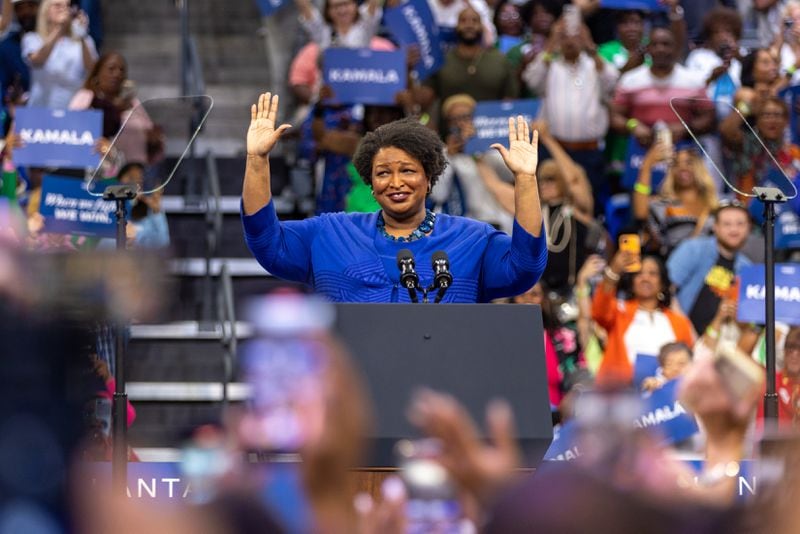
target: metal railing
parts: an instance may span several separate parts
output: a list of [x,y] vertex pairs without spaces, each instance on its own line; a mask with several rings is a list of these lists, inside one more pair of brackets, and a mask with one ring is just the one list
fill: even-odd
[[206,243],[205,252],[205,272],[203,284],[203,302],[202,319],[206,321],[211,320],[211,306],[213,295],[212,260],[217,254],[222,237],[223,216],[221,208],[221,191],[216,160],[212,152],[208,151],[205,156],[206,172],[207,179],[203,182],[203,195],[205,199],[205,224],[206,228],[205,239]]
[[223,348],[223,364],[222,397],[223,410],[227,407],[229,397],[228,393],[229,385],[233,378],[233,370],[238,347],[238,337],[234,298],[232,287],[232,282],[227,263],[223,263],[219,274],[217,300],[217,317],[222,330],[221,341]]

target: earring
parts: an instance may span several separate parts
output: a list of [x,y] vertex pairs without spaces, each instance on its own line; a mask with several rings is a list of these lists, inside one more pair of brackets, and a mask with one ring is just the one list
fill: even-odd
[[664,292],[659,292],[657,295],[657,299],[662,302],[665,300],[665,296]]

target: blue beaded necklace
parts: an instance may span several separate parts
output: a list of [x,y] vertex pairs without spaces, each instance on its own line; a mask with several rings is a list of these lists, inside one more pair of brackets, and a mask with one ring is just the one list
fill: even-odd
[[430,210],[426,208],[426,214],[424,219],[416,229],[411,232],[411,234],[405,237],[396,237],[391,235],[386,231],[385,222],[382,211],[379,211],[376,225],[384,237],[390,240],[398,242],[411,242],[422,238],[433,229],[435,223],[436,215]]

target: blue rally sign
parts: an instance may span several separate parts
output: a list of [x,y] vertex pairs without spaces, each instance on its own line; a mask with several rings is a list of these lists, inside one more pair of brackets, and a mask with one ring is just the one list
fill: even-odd
[[351,104],[396,105],[396,94],[406,88],[405,51],[376,51],[365,49],[327,48],[324,53],[323,62],[324,81],[334,91],[330,103]]
[[659,0],[600,0],[600,8],[627,10],[658,11],[666,11],[667,9],[666,5]]
[[405,48],[411,45],[417,45],[419,49],[420,59],[413,68],[419,80],[426,79],[440,69],[444,61],[444,57],[440,40],[440,32],[435,22],[427,0],[409,0],[396,7],[384,9],[384,22],[395,39],[401,47]]
[[790,128],[792,143],[796,144],[800,144],[800,85],[796,85],[781,90],[778,94],[786,103],[790,112]]
[[[648,149],[637,141],[633,136],[630,136],[625,160],[626,164],[621,182],[623,187],[627,190],[632,190],[636,182],[644,160],[645,155]],[[660,162],[652,167],[651,174],[651,188],[653,192],[658,191],[661,184],[666,175],[667,167],[667,162]]]
[[658,432],[665,444],[677,443],[686,439],[698,432],[699,428],[693,416],[689,414],[677,399],[677,386],[680,380],[673,380],[668,382],[662,387],[644,399],[645,407],[644,411],[633,423],[635,427],[640,428],[652,429]]
[[[740,288],[737,318],[740,322],[760,324],[765,324],[765,268],[763,264],[743,267],[739,273],[740,279]],[[796,326],[800,324],[800,264],[775,264],[775,320]]]
[[[671,380],[651,395],[642,399],[642,410],[631,422],[632,427],[655,433],[665,445],[673,444],[685,440],[698,432],[699,428],[694,418],[681,404],[677,399],[677,390],[678,380]],[[578,439],[578,428],[574,420],[570,420],[560,427],[558,431],[554,434],[554,438],[544,457],[545,460],[563,460],[568,461],[576,459],[583,453],[585,444]]]
[[257,0],[257,3],[260,9],[262,16],[266,17],[271,15],[277,11],[285,5],[285,0]]
[[48,233],[88,235],[103,237],[115,237],[116,231],[114,212],[116,207],[115,202],[107,201],[101,197],[91,195],[86,189],[86,182],[78,178],[63,177],[48,175],[43,180],[41,193],[40,212],[45,220],[44,231]]
[[15,131],[24,145],[13,151],[13,161],[16,166],[29,166],[75,168],[97,168],[101,155],[95,151],[96,140],[101,136],[103,113],[97,110],[71,111],[37,108],[19,107],[16,111],[16,122]]
[[493,143],[508,144],[508,118],[522,115],[529,124],[539,113],[540,101],[535,99],[524,99],[522,100],[496,101],[483,101],[476,104],[473,116],[473,124],[475,131],[475,135],[467,140],[464,150],[467,154],[485,153]]

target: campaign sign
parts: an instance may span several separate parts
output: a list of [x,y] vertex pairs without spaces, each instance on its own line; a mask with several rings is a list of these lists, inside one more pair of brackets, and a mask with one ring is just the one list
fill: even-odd
[[473,124],[475,131],[475,135],[467,140],[464,150],[467,154],[485,153],[493,143],[508,144],[508,119],[513,116],[522,115],[529,124],[535,118],[539,111],[540,101],[535,99],[520,99],[522,100],[498,101],[483,101],[477,103],[473,116]]
[[800,248],[800,218],[795,212],[786,210],[781,213],[777,217],[775,228],[775,246],[779,249],[793,249]]
[[[676,394],[678,380],[672,380],[648,397],[643,399],[641,412],[631,423],[633,427],[650,431],[655,433],[661,438],[661,442],[666,445],[682,441],[697,433],[699,429],[693,416],[689,414],[677,399]],[[544,457],[545,460],[558,460],[569,461],[580,457],[582,453],[582,444],[575,438],[578,431],[577,424],[571,419],[559,428],[554,434],[554,438]]]
[[[127,468],[127,496],[132,499],[154,502],[166,503],[183,501],[191,496],[191,487],[182,473],[180,463],[168,462],[129,462]],[[84,464],[92,481],[98,487],[102,487],[111,480],[111,462],[93,462]]]
[[790,112],[790,130],[792,143],[796,144],[800,144],[800,86],[792,86],[786,88],[779,92],[779,96],[785,100]]
[[[775,318],[777,322],[783,322],[795,326],[800,325],[800,264],[785,264],[775,264]],[[763,264],[743,267],[740,272],[740,287],[737,320],[746,323],[765,324],[765,268]]]
[[104,237],[116,237],[116,223],[114,214],[116,207],[115,202],[105,200],[101,197],[91,195],[86,189],[86,183],[82,179],[48,175],[43,178],[41,192],[40,213],[45,218],[44,231],[48,233],[90,235]]
[[658,370],[659,366],[657,357],[652,355],[638,354],[637,353],[634,368],[634,377],[633,382],[634,386],[637,390],[641,390],[642,383],[646,378],[655,376]]
[[333,90],[333,98],[328,102],[344,104],[396,105],[396,94],[406,88],[405,51],[376,51],[364,49],[329,48],[324,51],[323,70],[325,83]]
[[554,436],[550,446],[544,456],[543,460],[570,461],[576,459],[581,455],[575,437],[577,426],[574,420],[570,420],[554,428]]
[[285,5],[285,0],[257,0],[257,3],[261,12],[262,16],[266,17],[271,15]]
[[693,416],[689,414],[677,399],[677,390],[678,380],[671,380],[644,399],[645,408],[643,412],[633,423],[636,428],[652,429],[659,433],[664,444],[671,444],[682,441],[697,433],[699,429]]
[[660,11],[666,11],[667,7],[663,4],[661,0],[600,0],[600,8],[627,10]]
[[384,9],[384,22],[395,39],[402,48],[417,44],[421,58],[413,68],[420,80],[426,79],[440,69],[444,61],[444,57],[439,35],[439,29],[436,25],[427,0],[408,0],[397,7]]
[[95,142],[101,135],[103,113],[97,110],[75,111],[58,110],[30,107],[19,107],[16,111],[16,122],[15,131],[24,145],[13,151],[13,161],[16,166],[29,166],[75,168],[97,168],[101,155],[95,151]]
[[[632,190],[637,180],[648,148],[639,143],[634,136],[630,136],[625,160],[626,164],[622,179],[622,186],[627,190]],[[651,188],[653,192],[657,191],[666,175],[667,167],[667,162],[660,162],[652,167],[651,174]]]

